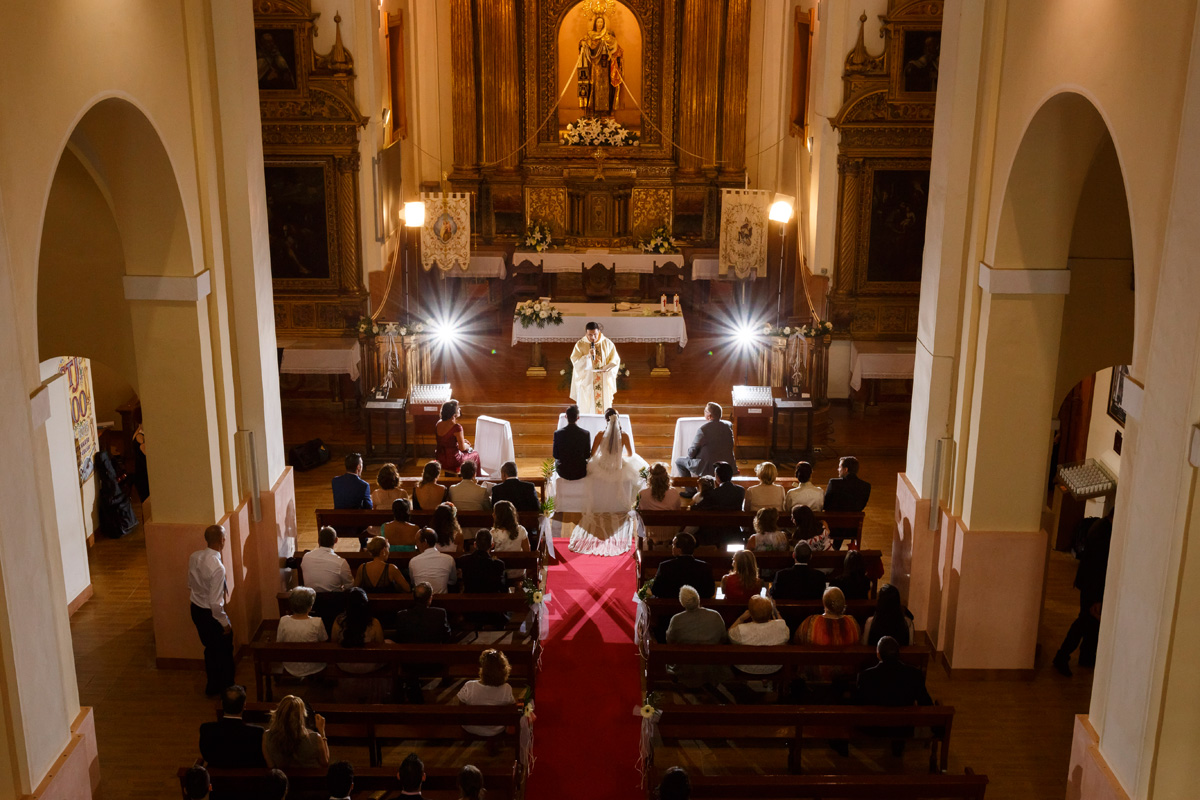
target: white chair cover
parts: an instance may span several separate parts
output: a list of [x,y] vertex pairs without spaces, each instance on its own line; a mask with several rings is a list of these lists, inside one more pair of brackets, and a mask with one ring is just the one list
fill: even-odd
[[499,474],[501,465],[507,461],[515,461],[515,449],[509,421],[482,415],[476,419],[476,426],[474,448],[480,454],[482,469],[487,476],[495,476]]

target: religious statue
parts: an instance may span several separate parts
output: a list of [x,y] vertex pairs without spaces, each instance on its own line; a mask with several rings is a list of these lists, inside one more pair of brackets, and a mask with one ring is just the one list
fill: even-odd
[[585,336],[576,343],[570,358],[573,370],[571,396],[583,414],[602,414],[612,405],[616,389],[616,381],[620,358],[612,341],[604,336],[598,323],[588,322]]
[[591,29],[579,42],[581,57],[578,73],[578,85],[579,107],[591,115],[599,116],[611,114],[616,108],[619,95],[623,65],[623,50],[613,33],[608,29],[606,16],[598,13],[593,19]]

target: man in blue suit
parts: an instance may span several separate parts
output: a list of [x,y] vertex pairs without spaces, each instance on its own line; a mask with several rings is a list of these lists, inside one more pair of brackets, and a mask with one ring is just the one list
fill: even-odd
[[361,478],[361,473],[363,466],[363,461],[360,453],[351,453],[345,457],[345,473],[332,479],[332,490],[335,509],[373,509],[370,484]]

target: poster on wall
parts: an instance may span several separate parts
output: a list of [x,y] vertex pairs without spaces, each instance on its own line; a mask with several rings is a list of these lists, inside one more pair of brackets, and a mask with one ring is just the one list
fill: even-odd
[[65,374],[68,380],[68,400],[74,437],[80,484],[84,483],[91,477],[94,466],[94,457],[98,451],[98,435],[95,422],[89,359],[76,357],[65,357],[60,359],[59,372]]

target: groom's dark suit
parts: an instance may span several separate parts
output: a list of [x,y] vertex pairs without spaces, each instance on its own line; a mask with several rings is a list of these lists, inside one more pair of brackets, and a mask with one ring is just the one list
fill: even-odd
[[574,423],[568,422],[566,426],[556,431],[553,437],[553,455],[556,461],[556,473],[565,480],[579,480],[586,476],[588,459],[591,448],[591,441],[588,432]]

